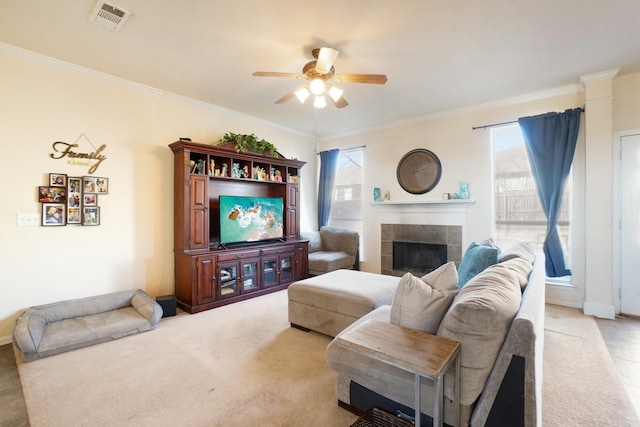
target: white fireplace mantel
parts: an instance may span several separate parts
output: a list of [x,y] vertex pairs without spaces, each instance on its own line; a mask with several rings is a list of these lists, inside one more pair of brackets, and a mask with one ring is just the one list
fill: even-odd
[[464,226],[466,222],[466,215],[469,208],[475,203],[475,199],[453,199],[449,200],[433,200],[411,201],[388,201],[371,203],[372,211],[376,213],[379,224],[403,224],[460,225]]
[[445,212],[466,213],[469,207],[475,203],[475,199],[451,199],[447,200],[429,200],[413,201],[409,200],[405,201],[394,201],[374,202],[370,204],[374,209],[378,209],[382,212]]

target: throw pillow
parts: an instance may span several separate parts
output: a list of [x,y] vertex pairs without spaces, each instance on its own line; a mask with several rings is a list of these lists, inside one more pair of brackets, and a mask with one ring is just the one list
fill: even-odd
[[488,267],[497,263],[498,262],[499,252],[496,248],[480,245],[473,241],[465,253],[458,269],[459,280],[458,285],[461,288],[471,279],[479,273],[483,271]]
[[392,303],[390,315],[390,322],[397,325],[434,334],[437,330],[442,318],[450,306],[457,292],[457,275],[455,264],[451,262],[442,266],[420,279],[409,273],[405,273],[398,285]]

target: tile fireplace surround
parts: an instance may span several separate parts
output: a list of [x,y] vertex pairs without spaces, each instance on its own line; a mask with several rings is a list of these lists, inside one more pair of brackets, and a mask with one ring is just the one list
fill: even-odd
[[452,261],[459,265],[462,258],[462,226],[456,225],[424,225],[402,224],[381,224],[381,273],[389,275],[401,276],[406,272],[393,270],[393,242],[397,241],[421,243],[443,244],[447,244],[447,262]]
[[380,250],[381,260],[380,269],[382,274],[401,276],[405,272],[393,270],[393,242],[398,241],[447,245],[447,262],[452,261],[459,265],[462,258],[467,209],[476,202],[472,199],[465,200],[427,201],[408,201],[372,203],[372,208],[377,214],[377,219],[380,226]]

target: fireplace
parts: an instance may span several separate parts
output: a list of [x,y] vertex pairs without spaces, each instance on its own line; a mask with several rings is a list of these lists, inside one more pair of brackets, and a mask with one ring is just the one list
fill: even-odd
[[454,225],[425,225],[403,224],[381,224],[381,272],[388,275],[401,276],[407,272],[411,272],[418,277],[435,269],[444,263],[452,261],[459,265],[462,257],[462,226]]
[[447,262],[447,244],[441,244],[397,241],[393,241],[393,254],[392,259],[394,271],[401,271],[410,272],[417,276],[422,276],[434,270],[443,264]]

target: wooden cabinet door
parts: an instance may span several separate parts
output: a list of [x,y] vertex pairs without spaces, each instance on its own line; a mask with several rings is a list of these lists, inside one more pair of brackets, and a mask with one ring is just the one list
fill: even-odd
[[190,176],[190,228],[189,226],[190,237],[189,243],[190,249],[204,249],[209,247],[209,201],[207,188],[208,186],[208,177],[204,176]]
[[286,218],[286,223],[285,236],[291,238],[299,236],[299,212],[298,208],[299,200],[298,202],[299,190],[298,185],[287,184],[287,195]]
[[308,243],[301,243],[296,245],[295,252],[295,261],[294,280],[300,280],[305,279],[308,275]]
[[203,256],[195,258],[196,266],[196,304],[204,304],[215,301],[216,297],[216,284],[217,280],[216,275],[216,260],[215,256]]

